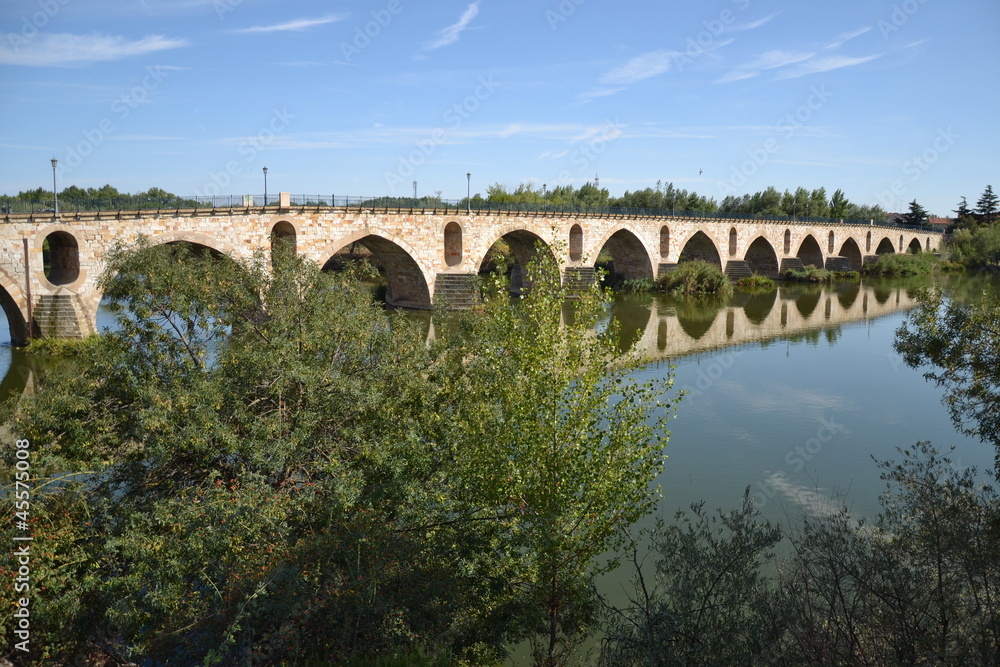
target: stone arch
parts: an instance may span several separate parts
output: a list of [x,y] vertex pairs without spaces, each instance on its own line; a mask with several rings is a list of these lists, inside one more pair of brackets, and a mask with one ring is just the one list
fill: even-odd
[[293,223],[283,220],[277,222],[272,226],[270,234],[270,240],[272,253],[277,244],[285,244],[290,250],[293,255],[297,252],[297,231]]
[[454,220],[447,223],[444,228],[444,253],[446,266],[453,267],[460,265],[463,259],[463,234],[461,226]]
[[29,332],[26,309],[27,301],[19,285],[4,271],[0,268],[0,303],[7,320],[11,344],[15,346],[22,346],[28,343]]
[[[73,285],[80,280],[80,258],[79,245],[75,236],[67,230],[56,230],[44,236],[43,245],[43,264],[44,274],[49,283],[59,286]],[[46,252],[44,248],[46,241],[48,247]]]
[[486,273],[494,269],[494,255],[498,241],[503,241],[508,247],[514,261],[508,268],[510,281],[509,286],[511,292],[517,294],[530,287],[531,282],[526,273],[527,268],[535,257],[539,247],[544,248],[554,260],[555,256],[547,242],[538,234],[530,230],[521,228],[509,231],[500,235],[490,246],[479,265],[479,274]]
[[876,255],[889,254],[895,253],[895,249],[891,241],[888,237],[884,237],[879,243],[876,249]]
[[783,236],[783,254],[788,255],[791,250],[791,233],[790,229],[785,229]]
[[828,254],[832,255],[835,250],[835,234],[833,230],[831,230],[828,235]]
[[804,265],[811,265],[820,268],[824,268],[824,261],[821,249],[816,239],[810,234],[805,237],[800,245],[796,256],[801,259]]
[[736,228],[732,227],[730,230],[728,238],[728,248],[730,257],[735,257],[738,249],[738,236]]
[[861,271],[863,262],[863,256],[857,242],[849,236],[844,242],[840,250],[839,255],[845,257],[848,261],[853,271]]
[[695,260],[702,260],[714,264],[721,270],[723,268],[720,254],[715,244],[708,235],[701,231],[698,231],[689,238],[682,248],[679,258],[679,262]]
[[763,236],[758,236],[750,245],[747,249],[744,259],[754,273],[772,278],[777,277],[779,272],[779,265],[777,256],[770,242]]
[[[168,234],[146,237],[151,245],[158,245],[185,242],[195,246],[203,246],[219,256],[224,256],[235,258],[242,255],[230,244],[224,242],[220,243],[218,237],[199,232],[173,232]],[[248,249],[245,253],[248,257],[250,253]]]
[[578,224],[573,224],[569,232],[569,256],[571,261],[580,261],[583,255],[583,232],[582,227]]
[[922,248],[919,239],[915,237],[910,242],[907,247],[907,253],[913,254],[917,254],[921,252]]
[[866,235],[866,245],[865,252],[870,254],[872,246],[872,232],[868,231]]
[[600,249],[599,255],[607,252],[611,257],[609,272],[626,280],[647,278],[652,280],[654,276],[649,254],[643,243],[634,233],[627,229],[621,228],[611,234],[604,242]]
[[670,232],[668,227],[664,225],[660,230],[660,257],[665,258],[669,255],[670,239]]
[[354,243],[358,243],[371,252],[384,269],[387,282],[386,303],[391,306],[419,309],[430,309],[432,305],[429,286],[421,268],[409,250],[398,243],[376,233],[367,233],[341,240],[338,247],[329,254],[324,264],[324,270],[328,270],[331,266],[335,254]]

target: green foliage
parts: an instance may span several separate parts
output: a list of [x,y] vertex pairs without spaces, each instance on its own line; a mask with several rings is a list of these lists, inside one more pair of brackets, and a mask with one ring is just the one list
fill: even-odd
[[915,199],[909,203],[909,209],[907,213],[903,215],[903,220],[904,224],[921,227],[926,226],[929,217],[928,213]]
[[732,293],[732,284],[724,273],[714,264],[701,260],[693,260],[680,263],[677,268],[660,276],[655,283],[660,291],[676,294],[715,294],[726,295]]
[[635,549],[633,555],[635,593],[626,609],[608,608],[606,633],[600,664],[617,667],[625,665],[741,665],[773,663],[786,625],[783,596],[762,572],[762,565],[773,558],[773,549],[782,536],[781,529],[760,518],[748,489],[741,508],[728,514],[710,515],[701,503],[692,505],[689,514],[679,510],[672,524],[658,522],[651,536],[651,550],[655,559],[652,572],[644,574]]
[[[23,397],[11,427],[35,444],[32,470],[77,474],[38,493],[34,544],[45,545],[31,568],[35,582],[47,592],[32,599],[32,637],[53,662],[92,659],[211,664],[324,662],[338,664],[422,653],[474,664],[494,664],[526,636],[545,636],[538,660],[552,664],[585,634],[594,611],[590,587],[601,553],[616,544],[621,529],[648,511],[657,497],[650,484],[661,469],[666,409],[657,402],[670,380],[639,386],[626,381],[624,368],[609,369],[616,339],[612,331],[596,337],[588,327],[604,306],[598,288],[579,303],[571,322],[561,322],[563,294],[551,265],[533,268],[526,298],[511,305],[499,275],[481,313],[465,313],[454,332],[429,345],[419,328],[374,306],[368,289],[347,272],[330,275],[279,246],[272,261],[234,262],[186,245],[152,246],[143,240],[136,248],[114,248],[100,285],[118,315],[119,327],[85,346],[70,369],[42,374],[37,393]],[[10,615],[0,618],[0,629],[9,637]],[[9,605],[11,576],[0,603]]]
[[31,354],[55,357],[74,357],[83,355],[99,344],[97,335],[93,335],[78,339],[52,338],[33,338],[25,350]]
[[997,449],[997,470],[1000,470],[1000,296],[985,293],[981,301],[972,306],[945,300],[939,288],[923,290],[918,296],[921,305],[912,312],[897,332],[894,348],[911,368],[930,367],[923,376],[945,388],[944,402],[956,427],[963,432],[993,444]]
[[991,185],[987,185],[985,191],[977,202],[976,212],[987,225],[991,225],[995,220],[998,210],[998,204],[1000,204],[1000,198],[993,191]]
[[607,301],[597,285],[575,302],[571,313],[564,315],[565,294],[554,258],[540,251],[528,269],[530,289],[512,306],[504,270],[493,273],[486,286],[482,313],[468,314],[463,323],[464,343],[451,351],[465,371],[452,379],[455,410],[447,419],[454,430],[458,472],[484,507],[493,507],[505,521],[507,558],[516,563],[510,584],[525,592],[532,611],[527,620],[537,664],[565,664],[575,644],[587,635],[594,619],[593,577],[615,565],[599,563],[598,556],[622,544],[623,530],[654,507],[659,492],[650,485],[663,468],[664,425],[670,407],[659,402],[672,383],[669,378],[639,384],[627,378],[627,368],[618,359],[616,323],[595,337],[592,327]]
[[960,228],[955,231],[949,244],[952,259],[969,267],[995,267],[1000,266],[1000,224],[980,227]]
[[832,282],[835,278],[835,273],[826,269],[816,267],[812,265],[806,265],[803,270],[799,271],[794,269],[787,271],[783,274],[784,279],[797,282]]
[[620,293],[641,293],[654,291],[656,287],[655,281],[650,278],[641,278],[637,279],[629,279],[625,280],[618,286],[614,288],[614,291]]
[[935,272],[938,261],[936,257],[929,253],[906,254],[891,253],[880,255],[877,260],[864,266],[864,273],[870,275],[893,277],[929,275]]
[[736,287],[742,290],[748,291],[767,292],[776,290],[776,284],[773,279],[761,275],[755,274],[751,276],[742,278],[736,281]]
[[772,664],[776,665],[933,664],[995,665],[1000,655],[1000,565],[995,556],[1000,546],[1000,498],[993,487],[979,483],[975,469],[962,469],[927,443],[902,451],[904,461],[878,463],[888,487],[881,500],[883,512],[871,525],[855,519],[848,510],[803,519],[801,527],[787,533],[791,553],[779,559],[772,554],[781,532],[760,518],[745,495],[742,510],[710,518],[698,504],[668,527],[658,526],[653,536],[654,574],[645,573],[635,555],[637,594],[625,610],[610,610],[601,662],[608,665]]

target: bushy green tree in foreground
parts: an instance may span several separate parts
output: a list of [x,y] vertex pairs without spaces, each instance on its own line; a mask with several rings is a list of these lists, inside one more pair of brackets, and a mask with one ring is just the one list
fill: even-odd
[[[215,258],[185,246],[140,246],[113,251],[100,287],[118,308],[120,328],[87,347],[65,372],[48,373],[15,410],[11,430],[32,442],[34,474],[59,472],[59,483],[38,484],[33,497],[32,636],[35,662],[117,658],[179,664],[292,664],[307,660],[337,663],[424,650],[480,665],[501,659],[515,642],[542,636],[537,661],[553,664],[566,657],[593,617],[591,579],[601,568],[598,559],[620,530],[647,511],[657,495],[651,485],[662,464],[661,393],[670,383],[632,387],[612,364],[614,336],[589,330],[603,297],[596,289],[582,301],[574,319],[561,319],[562,296],[546,265],[533,268],[533,287],[522,301],[511,304],[501,284],[486,296],[483,313],[469,313],[449,334],[431,343],[403,318],[387,316],[355,280],[322,273],[314,264],[278,251],[272,268],[263,258],[244,263]],[[4,606],[16,597],[9,570],[0,581]],[[10,614],[0,618],[4,636],[9,636]]]

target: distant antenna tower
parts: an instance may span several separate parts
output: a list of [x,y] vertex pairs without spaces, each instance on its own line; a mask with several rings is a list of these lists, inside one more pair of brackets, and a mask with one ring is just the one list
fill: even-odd
[[595,186],[598,190],[600,187],[600,181],[599,176],[597,172],[595,172]]
[[413,187],[413,198],[416,199],[417,197],[417,185],[418,185],[416,180],[415,179],[412,183]]

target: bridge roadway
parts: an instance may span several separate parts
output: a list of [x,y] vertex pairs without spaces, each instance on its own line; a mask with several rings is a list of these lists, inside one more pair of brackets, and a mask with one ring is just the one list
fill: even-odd
[[[941,233],[876,225],[688,217],[536,212],[506,212],[298,206],[291,204],[288,193],[280,193],[278,206],[198,209],[10,214],[0,217],[0,297],[14,344],[25,343],[30,329],[34,336],[74,337],[92,332],[101,295],[96,285],[105,265],[105,253],[117,241],[132,243],[141,235],[159,243],[188,241],[236,258],[247,258],[257,251],[268,251],[277,238],[292,243],[297,252],[324,266],[337,253],[356,243],[368,248],[385,267],[388,283],[387,302],[398,307],[429,308],[443,296],[451,306],[465,306],[474,299],[470,278],[477,276],[491,247],[502,238],[523,267],[539,246],[549,249],[562,267],[564,279],[578,286],[594,279],[594,265],[602,251],[611,256],[615,272],[627,278],[654,278],[687,259],[706,259],[733,275],[756,273],[773,276],[786,269],[806,265],[854,271],[879,254],[940,249]],[[48,241],[51,266],[43,267],[43,244]]]

